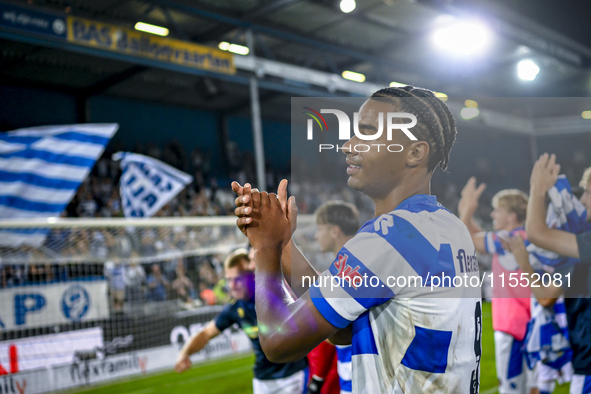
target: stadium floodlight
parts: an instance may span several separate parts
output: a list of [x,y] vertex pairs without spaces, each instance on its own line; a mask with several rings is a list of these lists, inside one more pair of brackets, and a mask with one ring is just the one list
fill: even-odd
[[480,53],[486,49],[489,45],[492,37],[492,33],[486,25],[478,21],[471,20],[455,22],[437,29],[433,32],[432,37],[433,42],[438,49],[458,55],[470,55]]
[[437,98],[438,97],[441,101],[445,101],[444,102],[448,100],[448,95],[444,93],[440,92],[434,92]]
[[340,8],[343,13],[349,13],[353,11],[356,7],[356,1],[354,0],[341,0],[340,4]]
[[469,99],[465,101],[465,107],[472,108],[478,108],[478,103],[474,100]]
[[366,78],[364,74],[346,70],[347,71],[343,71],[342,76],[345,79],[357,82],[364,82]]
[[396,82],[395,83],[394,81],[389,84],[390,87],[402,87],[407,86],[407,84]]
[[518,71],[518,75],[521,80],[531,81],[535,79],[540,70],[539,66],[531,60],[523,60],[519,62],[517,67]]
[[136,30],[153,34],[161,36],[168,36],[169,32],[169,29],[159,26],[146,23],[142,22],[137,22],[134,27],[135,29]]
[[591,119],[591,110],[585,110],[587,111],[583,111],[581,115],[583,119]]
[[461,111],[461,117],[466,120],[468,120],[476,117],[480,114],[478,108],[470,107],[464,107]]
[[219,49],[241,55],[248,55],[249,51],[249,48],[245,46],[237,44],[233,44],[228,42],[223,41],[218,44]]

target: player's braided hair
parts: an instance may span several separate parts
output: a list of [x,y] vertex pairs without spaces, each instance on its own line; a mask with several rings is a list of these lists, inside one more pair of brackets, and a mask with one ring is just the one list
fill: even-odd
[[430,172],[439,164],[442,170],[446,170],[448,165],[450,152],[456,137],[456,125],[452,114],[449,109],[433,92],[429,90],[408,85],[403,87],[390,87],[379,90],[372,94],[371,99],[376,99],[380,101],[386,101],[379,98],[405,98],[399,102],[403,110],[407,110],[417,115],[419,121],[412,131],[419,140],[423,140],[429,143],[430,151],[428,166]]

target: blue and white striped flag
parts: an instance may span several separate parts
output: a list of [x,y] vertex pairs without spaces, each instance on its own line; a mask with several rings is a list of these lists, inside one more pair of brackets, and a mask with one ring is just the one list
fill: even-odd
[[[58,216],[67,207],[81,183],[87,176],[118,128],[118,124],[81,124],[77,125],[46,126],[22,129],[0,134],[0,219],[19,218],[40,218]],[[0,230],[0,245],[9,246],[18,246],[24,244],[38,246],[44,242],[47,230]]]
[[122,175],[120,181],[120,190],[123,212],[126,217],[150,217],[155,214],[190,183],[193,177],[158,160],[139,154],[123,152],[119,152],[113,155],[113,160],[121,160]]
[[[572,189],[565,175],[560,175],[557,180],[555,186],[548,190],[548,195],[550,199],[546,219],[546,223],[548,227],[577,234],[587,231],[591,231],[591,224],[586,222],[587,213],[583,204],[572,194]],[[578,263],[580,259],[562,256],[556,253],[542,249],[533,244],[526,242],[528,252],[530,253],[530,262],[534,267],[538,268],[539,264],[552,267],[562,267],[573,264]]]
[[529,322],[523,348],[529,368],[532,370],[539,361],[542,365],[537,373],[543,372],[544,377],[550,380],[569,381],[572,375],[572,365],[569,365],[572,361],[573,352],[570,346],[566,312],[566,308],[564,302],[564,298],[560,297],[552,307],[545,308],[532,298],[532,317]]

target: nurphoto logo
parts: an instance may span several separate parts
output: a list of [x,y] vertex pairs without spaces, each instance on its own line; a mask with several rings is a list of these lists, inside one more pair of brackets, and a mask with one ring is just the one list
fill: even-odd
[[[353,120],[353,132],[358,139],[365,141],[374,141],[378,139],[383,135],[384,129],[384,119],[386,119],[386,126],[387,140],[391,142],[393,130],[401,130],[411,140],[415,141],[418,139],[408,130],[417,124],[417,120],[416,116],[410,113],[402,112],[389,112],[385,114],[380,112],[378,115],[378,127],[376,133],[371,135],[363,134],[359,131],[359,113],[354,111]],[[339,127],[337,139],[347,141],[351,139],[351,123],[348,115],[343,111],[335,109],[320,109],[320,112],[308,107],[302,107],[309,112],[303,112],[311,118],[307,120],[307,140],[314,140],[314,121],[317,123],[321,131],[328,130],[328,126],[326,121],[322,114],[331,114],[336,115]],[[351,148],[357,152],[368,152],[374,145],[380,152],[380,147],[384,147],[390,152],[399,152],[403,150],[403,146],[399,144],[356,144]],[[319,151],[337,149],[335,151],[351,149],[350,147],[346,147],[330,144],[319,144]],[[411,123],[394,123],[394,119],[399,119],[401,118],[411,119]]]

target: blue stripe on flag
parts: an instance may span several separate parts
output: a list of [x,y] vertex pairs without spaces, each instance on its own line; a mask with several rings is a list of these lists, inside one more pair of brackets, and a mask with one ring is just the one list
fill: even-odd
[[583,394],[586,394],[591,393],[591,375],[585,375],[585,379],[583,387]]
[[434,330],[421,327],[415,326],[415,335],[404,356],[401,363],[410,369],[434,373],[445,373],[447,366],[447,361],[449,348],[452,336],[452,331],[446,331]]
[[90,168],[94,166],[95,160],[81,157],[70,156],[39,150],[27,149],[25,150],[4,154],[0,154],[0,157],[5,158],[20,158],[37,159],[52,163],[74,165],[72,166],[88,167]]
[[21,182],[48,188],[67,190],[71,190],[72,189],[77,190],[82,181],[70,181],[59,179],[48,178],[29,173],[13,173],[0,170],[0,180],[4,182]]
[[358,319],[354,321],[353,326],[352,355],[367,354],[378,354],[378,352],[369,318],[369,312],[367,311],[360,315]]
[[44,137],[36,136],[18,136],[10,135],[7,133],[0,133],[0,141],[5,141],[11,143],[13,143],[29,145],[37,141],[42,139]]
[[72,131],[66,132],[51,136],[54,138],[72,141],[76,141],[80,142],[89,143],[105,146],[111,139],[95,135],[88,134]]
[[54,204],[30,201],[20,197],[12,196],[0,195],[0,205],[10,206],[11,207],[22,210],[39,212],[56,213],[61,213],[69,201],[62,203],[58,204]]
[[507,374],[507,379],[511,379],[518,376],[522,373],[523,365],[523,354],[521,351],[521,347],[523,343],[522,341],[519,341],[513,338],[512,346],[509,359]]
[[312,302],[320,313],[329,323],[338,328],[344,328],[348,326],[351,322],[339,315],[325,299],[318,287],[312,286],[309,291]]

